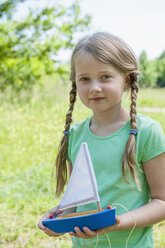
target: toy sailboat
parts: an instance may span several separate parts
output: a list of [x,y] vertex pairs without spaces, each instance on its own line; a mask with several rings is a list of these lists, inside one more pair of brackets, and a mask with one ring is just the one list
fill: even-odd
[[53,217],[43,221],[43,225],[55,232],[58,233],[74,232],[74,227],[79,227],[82,232],[84,227],[88,227],[90,230],[94,230],[113,225],[115,224],[115,208],[107,209],[101,209],[100,204],[100,199],[98,193],[96,180],[91,160],[87,145],[87,143],[82,143],[74,164],[72,172],[67,186],[63,196],[57,209],[64,210],[93,202],[97,202],[98,209],[88,211],[71,213],[66,215],[58,216]]

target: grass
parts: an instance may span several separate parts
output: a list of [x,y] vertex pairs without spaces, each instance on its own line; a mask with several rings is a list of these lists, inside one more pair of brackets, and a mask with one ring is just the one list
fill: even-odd
[[[34,247],[39,248],[53,247],[60,248],[67,248],[71,247],[70,237],[67,235],[63,237],[61,241],[58,239],[49,238],[37,228],[37,222],[45,212],[53,206],[57,205],[59,200],[54,197],[51,188],[50,179],[59,141],[62,133],[65,114],[67,110],[68,102],[67,98],[68,86],[60,87],[55,84],[47,83],[47,86],[41,90],[35,89],[33,93],[29,94],[29,102],[24,101],[27,93],[22,95],[19,101],[16,96],[11,102],[8,92],[0,95],[1,104],[0,109],[0,164],[1,171],[0,176],[0,218],[1,222],[0,229],[0,248],[30,248]],[[165,108],[165,102],[164,97],[165,93],[165,89],[148,89],[142,90],[139,98],[138,111],[160,122],[164,129],[165,114],[159,110]],[[165,240],[164,233],[165,225],[163,221],[154,227],[155,245],[156,248],[161,248],[165,247]],[[74,114],[74,123],[90,115],[90,111],[83,107],[78,100]],[[128,97],[124,96],[124,105],[128,107]],[[145,112],[146,107],[154,111]]]

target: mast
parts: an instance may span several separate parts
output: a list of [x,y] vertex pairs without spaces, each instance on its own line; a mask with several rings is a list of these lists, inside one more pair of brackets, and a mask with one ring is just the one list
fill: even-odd
[[100,202],[97,202],[97,204],[99,212],[101,212],[101,209]]

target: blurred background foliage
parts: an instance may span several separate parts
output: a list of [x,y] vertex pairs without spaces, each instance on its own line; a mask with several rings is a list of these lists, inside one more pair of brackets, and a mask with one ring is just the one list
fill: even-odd
[[[82,16],[79,1],[73,0],[70,6],[60,4],[61,0],[53,0],[54,7],[49,5],[50,1],[44,0],[0,0],[0,116],[0,166],[1,170],[0,177],[0,248],[29,248],[33,247],[42,248],[49,247],[68,248],[72,245],[69,235],[60,240],[48,238],[37,227],[37,222],[45,212],[53,206],[58,204],[59,199],[55,198],[51,189],[51,174],[63,128],[65,115],[68,109],[69,75],[69,64],[65,58],[67,51],[71,51],[78,38],[82,36],[90,30],[91,15]],[[165,89],[159,88],[165,86],[165,51],[162,51],[161,56],[153,60],[149,60],[144,50],[139,57],[139,64],[142,74],[139,79],[139,83],[142,89],[138,97],[137,111],[154,119],[160,123],[165,131],[164,125],[165,121],[164,109],[165,103]],[[155,248],[165,248],[164,232],[165,228],[165,222],[160,222],[154,228]],[[87,117],[90,113],[88,109],[80,104],[80,100],[77,100],[73,117],[75,123]],[[130,101],[125,93],[123,101],[125,106],[129,109]],[[20,5],[27,9],[20,16]],[[28,2],[32,9],[26,7]],[[46,1],[47,6],[42,4]]]
[[26,9],[27,14],[23,17],[20,18],[15,14],[19,6],[24,2],[28,2],[30,0],[5,0],[0,6],[0,90],[3,91],[10,85],[13,89],[19,92],[22,89],[29,89],[43,77],[41,76],[57,73],[64,78],[66,74],[68,75],[69,68],[67,64],[60,64],[58,56],[61,51],[73,48],[74,44],[74,40],[77,33],[82,32],[86,29],[90,22],[91,17],[89,15],[81,16],[80,11],[80,7],[78,1],[75,1],[67,8],[63,5],[57,2],[52,6],[45,6],[41,4],[35,8],[35,5],[27,10]]
[[139,57],[139,64],[140,70],[142,73],[142,74],[139,79],[139,85],[142,87],[165,87],[165,49],[158,58],[149,61],[147,57],[147,53],[144,51],[143,50]]
[[[88,31],[91,18],[89,14],[82,17],[79,2],[74,0],[68,8],[57,2],[52,6],[45,6],[41,4],[37,6],[33,5],[33,8],[27,8],[25,16],[21,17],[21,18],[16,14],[21,4],[25,4],[25,2],[29,2],[29,0],[4,0],[0,5],[0,91],[4,91],[9,85],[11,89],[19,93],[22,90],[30,90],[34,84],[38,84],[41,83],[43,76],[56,74],[60,79],[59,81],[63,83],[69,79],[69,63],[65,62],[61,62],[59,54],[62,52],[72,49],[75,43],[76,34],[82,35],[83,31]],[[156,59],[149,61],[146,52],[143,50],[139,57],[139,66],[142,73],[139,79],[139,85],[142,87],[165,87],[165,51]]]

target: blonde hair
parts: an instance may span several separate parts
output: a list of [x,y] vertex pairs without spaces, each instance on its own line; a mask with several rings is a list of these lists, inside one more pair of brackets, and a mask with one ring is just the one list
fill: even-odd
[[[137,130],[136,115],[136,102],[138,90],[137,75],[141,73],[138,71],[138,67],[136,58],[131,48],[122,40],[116,36],[105,32],[99,32],[92,35],[85,36],[82,40],[79,41],[73,51],[71,62],[71,70],[70,79],[72,82],[72,88],[70,92],[70,104],[69,109],[66,115],[65,126],[65,131],[69,131],[72,120],[72,114],[76,97],[77,92],[75,78],[75,60],[81,52],[85,52],[89,53],[96,59],[104,64],[108,64],[113,66],[120,71],[129,75],[130,79],[131,96],[130,115],[130,122],[132,129]],[[56,163],[56,195],[59,196],[63,191],[67,178],[67,167],[66,163],[68,146],[68,135],[64,134],[59,147],[59,152],[57,156]],[[138,188],[139,188],[139,181],[137,175],[135,167],[139,168],[138,167],[135,160],[136,144],[135,139],[135,134],[130,134],[125,149],[122,160],[122,172],[124,177],[127,182],[129,181],[126,175],[127,170],[132,176]]]

